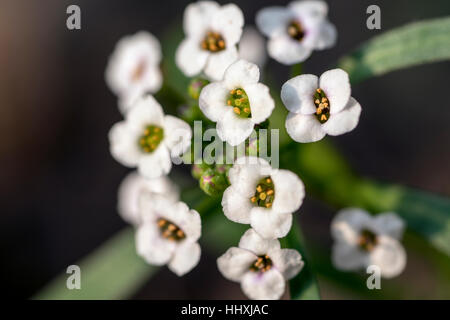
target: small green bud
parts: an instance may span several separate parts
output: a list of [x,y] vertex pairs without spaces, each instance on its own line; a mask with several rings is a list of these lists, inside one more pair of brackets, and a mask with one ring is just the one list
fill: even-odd
[[217,196],[222,194],[224,190],[229,186],[227,178],[225,174],[218,174],[214,169],[210,168],[210,169],[205,170],[200,178],[199,183],[201,189],[207,194],[211,196]]
[[200,179],[203,173],[207,170],[213,167],[204,163],[200,163],[202,164],[193,164],[191,169],[191,173],[194,178],[196,179]]
[[203,88],[204,87],[210,83],[208,80],[200,78],[195,78],[191,80],[191,81],[188,88],[188,92],[189,96],[195,100],[198,100],[200,93]]

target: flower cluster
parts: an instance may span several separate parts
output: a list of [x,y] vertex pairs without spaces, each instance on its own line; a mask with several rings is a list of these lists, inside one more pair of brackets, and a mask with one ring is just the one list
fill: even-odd
[[[158,40],[152,34],[141,32],[119,42],[108,64],[106,78],[111,90],[118,95],[120,109],[126,118],[112,127],[109,136],[111,154],[121,165],[138,169],[126,176],[119,189],[118,210],[123,219],[135,227],[137,253],[150,264],[168,266],[176,275],[183,276],[199,263],[201,251],[198,241],[201,235],[201,216],[181,201],[178,187],[166,176],[171,172],[173,159],[187,154],[193,134],[188,123],[174,116],[165,114],[162,107],[151,94],[160,88],[163,80],[159,66],[162,56]],[[236,223],[251,225],[240,239],[238,247],[229,248],[217,261],[218,270],[229,280],[241,283],[242,290],[250,299],[279,299],[285,291],[286,282],[298,275],[306,263],[298,251],[281,247],[279,239],[287,236],[293,225],[293,214],[299,210],[305,196],[305,185],[293,171],[275,168],[264,158],[247,154],[233,157],[233,164],[193,164],[191,172],[207,196],[220,197],[224,217]],[[189,88],[191,118],[209,120],[215,125],[220,142],[235,146],[241,145],[257,128],[267,128],[269,119],[275,109],[275,102],[267,86],[260,82],[260,68],[265,64],[264,40],[255,29],[245,29],[243,37],[244,15],[235,4],[220,5],[212,1],[199,1],[188,5],[184,13],[183,27],[186,37],[176,50],[176,64],[185,75],[192,78]],[[349,75],[340,68],[324,72],[320,77],[309,74],[299,75],[287,81],[281,88],[281,99],[289,113],[285,123],[288,134],[295,142],[310,143],[322,139],[326,134],[336,136],[353,130],[359,122],[361,106],[351,95]],[[399,274],[405,266],[406,256],[399,240],[404,228],[402,221],[393,214],[384,214],[373,218],[359,209],[346,209],[337,214],[332,224],[332,234],[336,242],[333,248],[333,264],[341,270],[356,270],[374,263],[380,267],[384,277],[392,277]],[[309,57],[313,51],[332,47],[336,40],[336,29],[327,19],[327,6],[324,1],[293,1],[288,7],[273,7],[262,9],[255,18],[260,31],[269,38],[267,45],[269,56],[284,64],[299,63]]]

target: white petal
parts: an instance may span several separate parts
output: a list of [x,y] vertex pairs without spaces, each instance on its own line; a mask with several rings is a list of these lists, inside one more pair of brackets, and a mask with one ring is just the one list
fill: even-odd
[[215,12],[212,18],[212,29],[220,33],[225,41],[226,47],[230,47],[236,45],[239,41],[241,37],[242,33],[242,28],[244,24],[244,18],[243,14],[241,10],[237,5],[231,3],[222,6],[219,10]]
[[310,74],[304,74],[293,78],[284,83],[281,90],[281,98],[284,104],[289,111],[294,113],[311,114],[315,113],[316,109],[313,96],[315,92],[319,85],[317,76]]
[[285,279],[289,280],[296,276],[304,266],[304,263],[300,254],[298,251],[291,249],[283,249],[279,250],[274,250],[268,254],[274,264],[275,268],[282,273]]
[[161,143],[156,150],[150,153],[142,155],[139,160],[138,170],[140,174],[144,176],[145,178],[152,179],[160,177],[169,173],[172,167],[172,163],[169,151],[166,146]]
[[340,241],[346,242],[352,244],[356,244],[360,231],[361,231],[371,225],[372,219],[370,215],[362,209],[354,208],[347,208],[339,211],[335,216],[332,221],[331,226],[331,233],[334,239]]
[[177,66],[186,76],[191,77],[196,75],[200,73],[205,67],[207,63],[208,58],[210,55],[209,51],[202,50],[200,44],[201,40],[196,38],[185,38],[181,43],[177,49],[175,57]]
[[233,247],[227,250],[224,254],[217,259],[217,265],[219,270],[225,278],[231,281],[239,282],[246,273],[249,272],[249,267],[254,263],[257,258],[255,254],[247,250],[239,248]]
[[294,212],[299,209],[303,201],[305,195],[305,191],[304,184],[296,174],[288,170],[275,170],[271,175],[274,185],[275,197],[272,206],[272,210],[283,213],[290,213]]
[[254,123],[260,123],[266,120],[270,116],[272,112],[275,107],[275,103],[270,94],[269,89],[266,85],[259,83],[255,83],[257,84],[245,85],[244,84],[243,88],[248,96],[251,110],[251,118]]
[[280,63],[287,65],[291,65],[305,61],[312,53],[312,49],[305,46],[301,43],[292,39],[286,35],[282,35],[272,38],[268,41],[268,48],[269,56],[271,57]]
[[200,216],[198,212],[194,210],[189,210],[188,206],[182,201],[174,203],[167,203],[164,208],[159,211],[159,215],[164,218],[172,222],[176,225],[185,233],[186,237],[189,241],[194,242],[200,238],[201,234],[201,220]]
[[179,198],[179,191],[175,184],[173,183],[165,176],[155,179],[146,179],[141,176],[135,171],[133,171],[125,177],[119,187],[118,196],[118,209],[119,213],[124,220],[131,224],[136,225],[140,224],[141,220],[139,209],[139,201],[140,195],[144,192],[151,192],[163,194],[174,202]]
[[126,120],[129,126],[141,134],[143,134],[146,126],[150,125],[154,125],[162,127],[164,122],[164,114],[161,106],[155,99],[152,95],[145,95],[136,101],[134,105],[131,109],[126,116]]
[[259,30],[268,37],[271,37],[286,33],[287,27],[288,24],[293,17],[292,12],[284,7],[275,6],[271,7],[264,8],[258,11],[256,15],[256,24]]
[[322,74],[319,80],[319,85],[321,89],[323,89],[326,95],[330,102],[330,113],[335,114],[339,112],[344,109],[349,101],[351,93],[351,88],[348,74],[344,70],[340,69],[334,69],[326,71]]
[[235,114],[231,107],[224,115],[222,120],[221,118],[217,123],[217,133],[219,137],[222,141],[227,142],[232,146],[237,146],[248,138],[252,132],[254,128],[254,123],[248,118],[241,118]]
[[135,132],[131,130],[125,121],[114,124],[108,134],[110,145],[110,151],[115,160],[125,166],[130,167],[136,167],[142,154],[138,147],[138,138]]
[[386,278],[391,278],[397,276],[402,273],[406,265],[406,253],[402,245],[397,240],[387,236],[379,236],[377,239],[378,243],[370,254],[370,264],[379,266],[381,270],[381,275]]
[[231,184],[242,196],[250,198],[254,195],[256,191],[256,187],[259,180],[268,175],[272,172],[272,169],[267,161],[261,158],[251,157],[241,157],[235,161],[235,163],[228,173],[228,177]]
[[264,38],[260,35],[256,29],[250,26],[251,27],[245,27],[239,45],[239,58],[257,64],[260,69],[264,67],[267,59],[266,46]]
[[254,207],[251,211],[250,219],[252,228],[263,237],[271,239],[280,238],[286,236],[290,229],[292,225],[292,214],[288,213],[280,213],[273,210],[260,207]]
[[246,273],[242,279],[241,286],[243,291],[250,299],[257,300],[276,300],[280,298],[283,294],[285,290],[285,280],[280,272],[276,270],[270,270],[263,273],[254,272],[250,272]]
[[192,270],[198,263],[200,259],[201,251],[200,245],[196,242],[186,242],[186,241],[177,246],[174,255],[172,259],[169,263],[168,266],[170,270],[179,276],[182,276]]
[[213,15],[218,11],[220,7],[219,4],[213,1],[199,1],[190,4],[185,8],[183,19],[183,26],[184,32],[188,35],[200,36],[204,36],[204,34],[208,29],[211,21],[210,20]]
[[274,252],[281,249],[280,242],[276,239],[271,239],[263,238],[253,229],[248,229],[241,238],[239,244],[240,248],[248,250],[252,252],[256,255],[264,255],[270,252]]
[[136,245],[137,253],[145,259],[149,264],[158,265],[158,266],[166,264],[172,257],[176,247],[176,244],[165,239],[161,237],[160,232],[155,224],[145,224],[138,228],[136,235]]
[[234,62],[238,59],[238,53],[236,47],[232,46],[233,47],[228,47],[224,50],[214,53],[209,54],[209,58],[207,59],[206,66],[204,70],[205,75],[211,79],[215,81],[219,81],[223,79],[224,73],[227,68]]
[[171,206],[172,203],[174,203],[173,199],[165,196],[166,195],[150,192],[142,192],[138,198],[138,205],[140,213],[140,218],[144,224],[148,224],[155,223],[160,216],[161,218],[161,214],[166,212],[166,208]]
[[309,17],[318,19],[322,19],[327,16],[328,10],[328,6],[325,1],[315,0],[305,0],[301,1],[294,1],[289,4],[288,8],[294,11],[298,15],[302,17],[308,16]]
[[338,242],[333,245],[332,250],[332,262],[335,267],[340,270],[347,271],[355,271],[360,269],[366,267],[369,259],[369,257],[367,253],[359,248],[357,245],[352,245],[342,242]]
[[226,102],[230,93],[228,89],[224,86],[223,82],[216,82],[209,84],[202,89],[199,98],[199,106],[202,111],[205,115],[208,118],[212,121],[216,122],[223,117],[225,112],[230,109]]
[[188,150],[191,144],[192,134],[192,130],[190,126],[184,121],[180,119],[173,116],[167,115],[164,120],[164,139],[163,141],[170,151],[172,157],[180,156],[181,155]]
[[377,215],[372,219],[372,226],[376,233],[380,235],[386,235],[399,240],[402,236],[404,231],[405,225],[404,221],[400,218],[397,214],[388,212],[390,213],[385,213]]
[[329,119],[322,125],[322,129],[328,134],[334,136],[343,134],[352,131],[358,124],[361,112],[361,106],[354,98],[350,97],[349,101],[346,107],[341,111],[339,113],[331,114]]
[[225,190],[223,194],[222,203],[223,212],[228,219],[234,222],[245,224],[250,224],[250,211],[252,208],[252,204],[249,198],[242,195],[232,185]]
[[258,83],[260,75],[259,69],[257,65],[241,59],[240,59],[230,65],[226,70],[224,76],[224,82],[226,86],[229,90],[240,88],[242,88],[246,85],[249,85]]
[[290,112],[287,117],[285,124],[287,132],[292,139],[298,142],[302,143],[306,143],[318,141],[322,139],[326,134],[322,127],[320,123],[314,115],[310,115],[296,114]]
[[316,39],[315,48],[315,49],[320,50],[326,49],[331,47],[335,45],[337,40],[337,31],[335,26],[331,23],[327,21],[324,21],[321,25],[321,27]]

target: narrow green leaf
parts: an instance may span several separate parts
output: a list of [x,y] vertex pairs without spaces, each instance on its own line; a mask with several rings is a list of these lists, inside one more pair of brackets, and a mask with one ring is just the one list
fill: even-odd
[[371,39],[350,55],[344,57],[339,61],[338,66],[348,72],[353,83],[360,82],[373,76],[378,76],[396,70],[416,65],[450,59],[450,17],[446,17],[411,23],[384,33]]
[[134,230],[130,227],[121,231],[114,236],[82,260],[76,263],[81,268],[81,289],[75,289],[71,290],[67,289],[66,284],[67,278],[71,275],[64,273],[61,274],[47,285],[45,288],[35,295],[32,299],[56,299],[60,300],[89,299],[99,299],[103,300],[118,299],[125,299],[130,297],[154,273],[158,270],[158,268],[150,266],[136,255],[134,240]]

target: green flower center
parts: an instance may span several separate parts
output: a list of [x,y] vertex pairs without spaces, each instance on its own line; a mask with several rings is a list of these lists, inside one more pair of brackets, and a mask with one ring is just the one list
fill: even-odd
[[161,142],[164,136],[164,131],[161,127],[153,125],[148,125],[145,129],[143,135],[139,137],[138,143],[141,150],[146,153],[150,153],[154,151],[158,146]]
[[330,104],[328,99],[326,95],[323,90],[319,88],[320,89],[316,89],[316,91],[313,96],[314,102],[316,109],[315,115],[319,122],[323,124],[324,123],[329,120],[330,114]]
[[221,35],[221,34],[216,32],[210,31],[208,31],[204,39],[202,40],[201,45],[202,49],[205,50],[212,52],[218,52],[224,50],[226,47],[225,41]]
[[268,255],[260,255],[255,262],[251,265],[249,269],[254,272],[265,272],[271,269],[272,265],[273,265],[272,261],[269,257]]
[[301,41],[304,37],[305,36],[305,32],[302,26],[299,22],[294,20],[290,22],[287,28],[287,31],[290,37],[295,40],[297,41]]
[[274,200],[275,194],[275,190],[273,182],[271,178],[269,177],[265,177],[258,182],[254,196],[250,199],[252,203],[260,207],[270,208],[272,205]]
[[238,88],[230,91],[230,93],[228,97],[227,104],[233,108],[234,114],[235,112],[238,116],[243,118],[247,118],[251,116],[251,110],[249,100],[247,95],[244,89],[240,88]]
[[180,241],[186,238],[186,236],[184,232],[176,225],[170,221],[162,218],[158,218],[157,224],[161,232],[162,237],[171,241]]
[[361,232],[358,239],[358,244],[361,249],[365,251],[372,251],[377,244],[378,242],[376,234],[369,230],[365,229],[361,231]]

